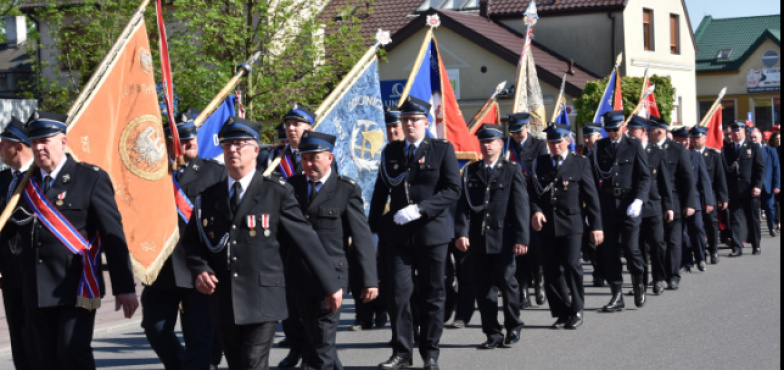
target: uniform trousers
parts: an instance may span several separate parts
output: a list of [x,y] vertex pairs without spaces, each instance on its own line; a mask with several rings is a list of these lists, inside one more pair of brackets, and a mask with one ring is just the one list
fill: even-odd
[[705,260],[706,238],[706,233],[704,223],[704,212],[700,210],[696,210],[694,215],[685,219],[683,230],[683,251],[682,266],[692,267],[697,264]]
[[[645,251],[649,251],[649,259],[651,267],[650,271],[653,282],[664,281],[667,279],[666,261],[667,245],[664,239],[664,225],[662,216],[655,216],[651,217],[643,217],[640,228],[640,239],[639,244],[641,249]],[[644,265],[644,281],[647,286],[648,278],[648,264]]]
[[591,240],[590,233],[588,232],[584,232],[582,238],[582,251],[593,267],[592,277],[595,282],[604,281],[603,252],[603,245],[596,246]]
[[742,251],[743,241],[748,240],[753,248],[759,248],[760,244],[761,232],[760,220],[759,203],[753,199],[746,199],[744,200],[730,201],[730,228],[732,235],[732,245],[733,251]]
[[[148,341],[160,359],[167,370],[192,369],[208,369],[211,362],[212,339],[213,335],[209,314],[208,297],[192,288],[160,288],[153,285],[144,287],[141,298],[143,313],[142,326]],[[185,347],[183,347],[174,331],[179,313]]]
[[277,324],[276,320],[257,324],[240,325],[221,323],[214,327],[217,332],[230,370],[269,370],[269,354],[274,337]]
[[[410,243],[390,245],[388,251],[388,268],[391,276],[390,293],[393,304],[390,307],[391,324],[393,328],[393,354],[401,356],[412,356],[412,335],[414,331],[411,306],[418,305],[420,312],[420,329],[419,352],[423,359],[432,358],[437,359],[439,355],[439,344],[443,329],[445,294],[444,282],[445,266],[448,244],[427,246]],[[419,293],[419,301],[410,301],[415,288],[413,270],[418,271],[416,276]]]
[[[361,293],[365,286],[359,274],[349,274],[350,289],[355,302],[355,323],[363,326],[363,328],[369,328],[373,326],[374,320],[378,323],[385,322],[386,308],[383,300],[387,298],[382,295],[382,287],[379,286],[379,296],[374,300],[366,303],[361,300]],[[349,271],[360,271],[361,267],[355,259],[349,259]],[[379,268],[377,271],[379,276],[383,276],[384,271]]]
[[454,320],[463,320],[466,324],[470,322],[476,308],[476,290],[475,283],[476,277],[474,269],[474,264],[470,261],[469,253],[458,250],[454,244],[450,244],[449,250],[454,259],[455,276],[457,280],[457,292],[455,306],[455,313]]
[[37,357],[37,354],[32,351],[34,344],[32,341],[32,333],[26,328],[25,309],[22,303],[23,295],[22,289],[6,286],[2,288],[2,293],[6,319],[11,346],[13,361],[15,369],[20,370],[34,369],[38,368],[32,363]]
[[683,256],[682,248],[683,234],[682,217],[681,210],[675,210],[674,221],[664,224],[664,233],[667,246],[665,261],[665,268],[668,279],[675,277],[680,278],[680,269]]
[[[502,329],[506,327],[507,333],[522,326],[524,322],[520,319],[519,296],[520,292],[518,283],[515,277],[516,265],[514,253],[488,254],[483,251],[472,251],[468,250],[469,257],[473,264],[476,279],[475,286],[475,294],[480,313],[482,328],[488,339],[503,340]],[[502,291],[502,309],[504,317],[504,323],[502,328],[498,320],[498,291]]]
[[776,226],[776,210],[775,203],[776,199],[773,193],[769,193],[762,191],[760,198],[762,208],[765,213],[767,222],[768,230],[774,230]]
[[337,329],[340,319],[340,310],[333,313],[331,309],[326,308],[324,297],[315,297],[306,293],[301,293],[297,298],[296,303],[302,322],[305,334],[305,340],[302,369],[334,370],[344,369],[337,355],[336,340]]
[[59,369],[68,370],[95,369],[96,367],[91,345],[96,311],[76,307],[72,303],[71,305],[42,308],[26,308],[27,326],[32,333],[35,346],[33,350],[38,359],[41,369]]
[[603,255],[604,259],[604,269],[605,277],[609,285],[620,287],[623,283],[622,271],[623,267],[619,256],[622,252],[627,260],[627,269],[631,275],[642,275],[644,271],[644,262],[639,246],[639,241],[641,217],[632,218],[624,215],[622,216],[616,216],[612,219],[604,218],[603,221],[605,238],[603,243],[604,247]]
[[542,270],[542,259],[539,240],[535,233],[531,233],[528,252],[524,255],[516,257],[516,278],[521,287],[529,287],[533,285],[533,277]]
[[707,240],[706,247],[708,252],[712,254],[717,253],[718,249],[719,233],[718,216],[719,210],[717,207],[713,212],[709,213],[703,213],[703,221]]
[[545,283],[545,290],[549,303],[550,310],[553,317],[567,317],[583,310],[584,300],[583,269],[580,261],[581,255],[582,234],[574,234],[556,238],[540,231],[539,236],[541,241]]

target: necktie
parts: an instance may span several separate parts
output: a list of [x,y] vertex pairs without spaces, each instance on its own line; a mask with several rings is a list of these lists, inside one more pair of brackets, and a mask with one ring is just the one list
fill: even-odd
[[52,178],[48,174],[44,179],[44,190],[43,188],[44,193],[48,192]]
[[6,201],[11,198],[11,197],[23,175],[21,171],[17,170],[13,172],[13,175],[11,183],[9,187],[7,196]]
[[553,160],[554,166],[556,170],[556,172],[560,169],[561,163],[561,158],[557,156],[553,156]]
[[233,185],[233,192],[231,204],[233,213],[236,213],[237,210],[241,201],[242,186],[239,181],[236,181]]
[[616,142],[612,142],[612,151],[615,152],[616,152],[617,148],[617,144]]
[[488,183],[489,183],[492,172],[492,167],[488,166],[486,166],[485,169],[485,178]]
[[413,159],[414,157],[414,153],[416,148],[415,145],[411,144],[409,144],[407,157],[407,161],[410,163]]
[[319,190],[318,187],[321,183],[320,181],[309,181],[310,187],[309,203],[312,203]]

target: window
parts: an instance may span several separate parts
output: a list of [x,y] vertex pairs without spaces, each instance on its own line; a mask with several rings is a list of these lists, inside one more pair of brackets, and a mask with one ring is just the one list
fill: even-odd
[[[725,128],[732,122],[736,120],[736,116],[735,99],[727,99],[721,101],[722,109],[722,124]],[[713,103],[713,99],[708,101],[699,101],[700,120],[704,118]]]
[[644,46],[644,50],[651,51],[655,51],[654,42],[654,38],[653,15],[653,10],[649,9],[643,9],[643,30]]
[[726,48],[720,50],[717,56],[717,61],[724,61],[729,60],[730,56],[732,55],[733,49],[731,48]]
[[753,99],[754,122],[756,127],[757,127],[762,131],[770,130],[774,124],[780,124],[780,98],[776,97],[774,98],[763,98]]
[[679,26],[680,28],[679,20],[679,16],[675,14],[670,14],[670,50],[671,54],[678,55],[680,54],[680,37]]

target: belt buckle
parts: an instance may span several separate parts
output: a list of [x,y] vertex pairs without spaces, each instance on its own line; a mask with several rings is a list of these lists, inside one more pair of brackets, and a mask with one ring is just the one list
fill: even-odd
[[613,195],[616,197],[620,197],[622,194],[622,189],[620,188],[614,188],[613,191]]

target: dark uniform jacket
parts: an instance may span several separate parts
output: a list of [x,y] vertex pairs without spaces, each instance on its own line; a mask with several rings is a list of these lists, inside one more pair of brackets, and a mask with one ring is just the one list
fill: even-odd
[[695,180],[696,181],[694,190],[696,199],[700,200],[698,201],[696,210],[704,210],[706,205],[716,206],[716,199],[714,195],[710,181],[710,178],[701,155],[695,151],[687,150],[690,161],[693,167]]
[[663,149],[665,152],[665,164],[670,177],[673,182],[673,205],[676,215],[680,215],[682,208],[688,208],[699,209],[697,203],[699,200],[693,190],[696,185],[696,181],[690,159],[684,146],[670,139],[666,139],[663,144]]
[[745,140],[739,149],[735,151],[735,143],[725,144],[722,150],[722,154],[724,161],[727,177],[729,199],[742,199],[747,200],[752,198],[752,188],[763,189],[763,178],[765,165],[760,145]]
[[[197,195],[213,184],[226,180],[227,172],[225,166],[213,160],[196,157],[188,163],[181,175],[178,182],[181,188],[193,205]],[[182,241],[187,224],[178,214],[180,241],[176,246],[168,260],[164,264],[155,282],[155,287],[166,288],[180,287],[185,288],[193,288],[193,281],[185,260],[185,252],[182,246]]]
[[642,216],[645,218],[654,217],[662,217],[664,212],[670,210],[675,212],[672,196],[672,181],[664,163],[664,151],[649,143],[645,149],[648,159],[651,174],[653,178],[650,183],[648,200],[644,203]]
[[[294,193],[305,217],[316,232],[329,258],[329,262],[323,264],[334,267],[333,274],[344,290],[348,290],[349,259],[352,259],[352,265],[360,268],[349,272],[358,276],[357,281],[361,281],[364,287],[378,287],[378,278],[376,268],[376,257],[374,241],[365,217],[361,190],[358,184],[352,179],[332,173],[324,184],[311,203],[309,199],[308,178],[304,175],[293,176],[287,180],[294,188]],[[290,265],[295,269],[291,274],[292,282],[297,283],[313,295],[319,297],[326,295],[317,285],[311,283],[315,277],[303,261],[302,253],[298,250],[292,250],[288,257],[291,261]]]
[[[129,254],[122,225],[122,220],[115,201],[114,190],[109,175],[98,167],[82,162],[77,163],[67,154],[66,161],[54,182],[45,195],[55,207],[89,243],[96,233],[100,233],[101,249],[107,260],[114,295],[135,292],[134,283]],[[82,261],[80,256],[74,254],[61,243],[39,220],[20,227],[23,242],[24,274],[24,299],[26,307],[36,307],[40,308],[64,305],[75,305],[79,283],[82,273]],[[103,280],[102,266],[98,265],[97,272],[102,297],[105,293],[105,284]],[[31,177],[43,188],[40,170],[36,170]],[[30,213],[30,207],[23,199],[19,204]],[[58,195],[64,194],[61,205],[57,205]]]
[[[8,221],[0,234],[0,274],[2,274],[2,285],[3,289],[22,289],[22,244],[21,235],[17,233],[17,227],[13,222]],[[13,169],[7,169],[0,172],[0,207],[4,210],[8,200],[6,198],[12,181]],[[26,201],[20,197],[20,202],[22,203]]]
[[647,156],[643,150],[639,140],[623,135],[614,154],[610,137],[601,139],[596,142],[594,156],[591,160],[594,166],[594,172],[596,176],[596,184],[600,193],[601,205],[604,212],[614,211],[616,215],[621,215],[625,217],[629,205],[636,199],[643,201],[643,205],[647,201],[651,178]]
[[728,193],[726,175],[720,150],[706,147],[702,153],[710,181],[717,203],[724,203],[728,202]]
[[515,244],[529,245],[529,236],[530,214],[528,196],[524,178],[519,164],[503,159],[499,159],[492,171],[489,182],[485,175],[485,165],[482,160],[464,167],[463,188],[457,207],[455,238],[467,237],[478,250],[488,254],[512,253]]
[[[200,196],[201,212],[194,211],[185,233],[183,243],[186,253],[186,261],[194,278],[204,271],[215,275],[219,282],[214,293],[210,296],[210,310],[214,323],[243,325],[282,320],[287,317],[284,270],[281,254],[283,248],[292,247],[302,250],[305,258],[323,290],[327,292],[336,292],[341,288],[334,275],[334,267],[324,262],[330,260],[317,236],[300,211],[291,186],[279,177],[269,178],[256,171],[235,215],[231,210],[227,181],[222,181],[207,188]],[[201,238],[202,229],[210,245],[217,246],[225,233],[229,235],[226,247],[215,253],[210,250]],[[287,232],[293,242],[287,245],[279,244],[278,237],[281,231]],[[248,216],[254,216],[254,228],[250,228]],[[264,219],[268,219],[268,229],[264,228]]]
[[534,137],[529,133],[528,138],[524,141],[524,145],[521,149],[520,145],[514,139],[510,139],[509,141],[519,155],[518,160],[523,167],[526,173],[531,173],[533,161],[540,156],[548,153],[547,145],[545,141]]
[[529,186],[531,195],[531,214],[542,212],[547,220],[540,232],[556,237],[583,234],[586,217],[591,230],[602,230],[601,209],[590,162],[587,157],[570,152],[557,171],[551,155],[543,155],[538,157],[534,165],[532,182]]
[[[413,159],[408,164],[405,141],[389,143],[385,148],[383,153],[385,161],[381,166],[371,202],[369,221],[371,230],[376,233],[382,228],[381,221],[388,197],[390,195],[390,211],[392,215],[411,204],[417,204],[423,217],[404,225],[399,225],[386,218],[389,222],[383,226],[391,244],[408,244],[412,237],[414,244],[424,246],[446,244],[454,238],[454,223],[452,215],[448,211],[450,206],[456,203],[460,194],[460,178],[458,164],[453,146],[447,140],[425,137],[416,151]],[[398,184],[392,183],[395,178],[401,179]],[[385,170],[389,176],[384,175]]]

